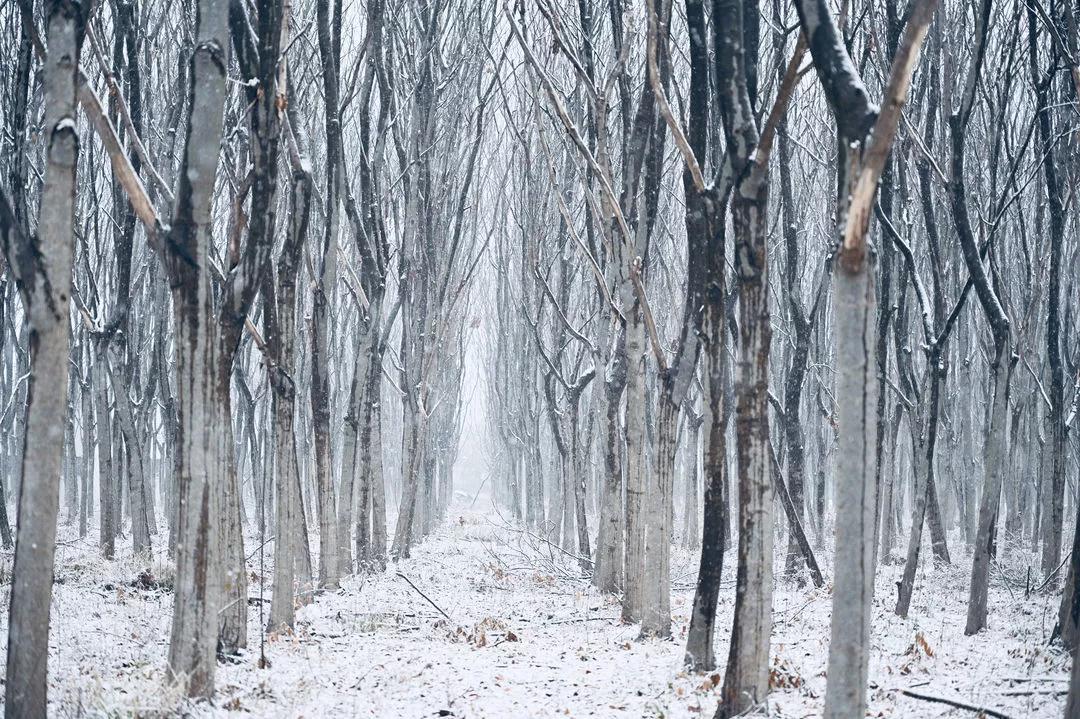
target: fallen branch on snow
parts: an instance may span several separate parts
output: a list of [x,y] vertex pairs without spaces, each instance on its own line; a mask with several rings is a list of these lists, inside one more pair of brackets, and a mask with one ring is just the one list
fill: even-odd
[[1012,719],[1011,716],[1000,711],[983,706],[971,704],[961,701],[913,691],[909,689],[900,688],[900,693],[909,697],[925,701],[944,704],[958,708],[968,710],[989,717],[995,717],[998,719]]
[[453,621],[449,615],[444,611],[430,598],[425,594],[409,579],[402,572],[396,572],[397,576],[401,578],[440,613],[445,618],[449,621]]

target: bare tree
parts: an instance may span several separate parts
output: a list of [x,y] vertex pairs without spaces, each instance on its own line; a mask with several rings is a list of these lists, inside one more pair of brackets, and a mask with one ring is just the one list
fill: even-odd
[[869,267],[866,237],[879,181],[892,146],[920,50],[936,6],[935,0],[920,0],[914,5],[892,64],[881,111],[870,103],[861,78],[857,75],[830,12],[824,3],[808,0],[797,5],[819,77],[837,121],[839,151],[838,170],[840,241],[834,307],[836,317],[840,443],[833,611],[825,715],[838,717],[864,713],[869,656],[870,616],[875,567],[877,489],[875,485],[876,445],[876,384],[872,375],[875,365],[871,331],[876,299]]
[[213,393],[213,322],[215,318],[210,295],[211,272],[208,256],[211,238],[211,206],[219,155],[217,143],[201,140],[220,137],[222,129],[228,40],[227,29],[228,6],[225,0],[202,0],[199,13],[198,42],[190,64],[189,118],[185,130],[185,146],[170,233],[166,241],[172,253],[171,280],[174,295],[180,438],[176,583],[169,657],[170,672],[190,696],[209,696],[213,691],[219,603],[217,501],[219,469],[208,465],[208,433],[212,425],[213,401],[224,401]]

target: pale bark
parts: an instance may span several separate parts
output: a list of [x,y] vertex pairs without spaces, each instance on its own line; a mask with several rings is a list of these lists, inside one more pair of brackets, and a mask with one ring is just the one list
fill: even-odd
[[835,469],[837,480],[836,510],[837,514],[833,590],[833,618],[831,624],[825,716],[848,717],[860,707],[865,707],[870,650],[871,607],[874,580],[876,488],[875,484],[877,401],[876,362],[874,358],[874,336],[876,309],[874,285],[868,265],[864,264],[855,271],[841,263],[834,286],[834,325],[836,329],[837,412],[840,434]]
[[641,632],[643,636],[667,637],[671,636],[670,581],[670,554],[672,506],[676,448],[675,426],[678,419],[678,404],[672,401],[669,392],[661,390],[657,419],[658,429],[654,465],[648,481],[648,500],[651,518],[646,530],[646,556],[644,580],[645,587]]
[[700,435],[704,416],[696,414],[690,409],[687,414],[687,434],[684,445],[684,502],[682,543],[685,548],[693,550],[699,549],[701,544],[700,532],[699,483],[699,464],[701,448]]
[[75,219],[76,175],[79,145],[75,116],[76,73],[84,25],[81,3],[53,0],[47,3],[47,37],[49,52],[44,65],[45,111],[43,130],[47,144],[47,159],[37,230],[39,256],[27,236],[2,227],[8,264],[17,277],[30,329],[31,372],[28,387],[28,412],[23,459],[23,479],[19,488],[15,552],[10,600],[5,693],[5,717],[46,717],[48,640],[65,417],[67,409],[70,330],[69,309]]
[[921,0],[914,6],[891,66],[880,113],[868,102],[861,78],[856,73],[826,4],[818,0],[801,0],[798,7],[816,67],[839,128],[838,213],[840,235],[839,272],[834,300],[836,333],[838,425],[836,555],[825,717],[857,717],[865,714],[869,656],[870,627],[876,555],[877,467],[877,431],[878,413],[875,347],[876,302],[868,255],[867,233],[878,187],[908,95],[912,74],[937,1]]

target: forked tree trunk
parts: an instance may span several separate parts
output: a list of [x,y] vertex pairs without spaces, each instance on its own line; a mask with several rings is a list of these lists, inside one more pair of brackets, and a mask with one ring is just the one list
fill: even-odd
[[217,348],[210,331],[216,318],[210,293],[211,272],[208,253],[211,245],[213,192],[219,156],[217,139],[222,131],[228,44],[226,0],[199,0],[197,43],[191,59],[190,112],[186,129],[172,229],[166,244],[173,249],[172,263],[180,424],[178,438],[179,465],[178,490],[177,561],[169,660],[169,674],[187,696],[208,697],[213,693],[219,600],[218,532],[216,518],[219,514],[216,468],[209,465],[207,451],[212,420],[213,370]]
[[832,618],[824,717],[835,719],[865,715],[877,536],[877,423],[879,419],[876,348],[876,300],[866,239],[878,185],[891,151],[916,62],[936,6],[936,0],[920,0],[912,6],[901,40],[893,57],[880,112],[874,112],[827,6],[822,0],[802,0],[798,6],[815,64],[838,125],[840,142],[838,161],[839,274],[835,290],[838,439],[836,539]]
[[[685,220],[688,248],[688,300],[683,310],[697,317],[690,337],[697,337],[703,356],[703,417],[705,433],[701,547],[697,579],[684,658],[685,665],[693,671],[711,671],[715,665],[713,646],[717,605],[729,524],[725,435],[729,410],[724,396],[728,378],[725,351],[725,303],[726,243],[725,218],[728,197],[714,188],[697,188],[688,162],[682,177],[686,206]],[[707,129],[710,106],[718,104],[710,78],[710,51],[704,4],[701,0],[686,0],[686,11],[690,51],[690,116],[688,140],[698,165],[710,146]],[[722,37],[714,24],[714,50]]]
[[975,545],[967,622],[964,633],[973,634],[985,627],[990,561],[993,555],[1005,455],[1009,383],[1011,371],[1010,321],[983,264],[968,212],[965,176],[965,142],[966,128],[973,106],[990,23],[991,0],[983,0],[976,14],[975,48],[960,107],[949,119],[951,147],[950,159],[951,179],[948,187],[954,223],[960,243],[962,254],[978,298],[993,335],[994,351],[990,368],[994,395],[990,400],[989,429],[985,444],[985,473]]

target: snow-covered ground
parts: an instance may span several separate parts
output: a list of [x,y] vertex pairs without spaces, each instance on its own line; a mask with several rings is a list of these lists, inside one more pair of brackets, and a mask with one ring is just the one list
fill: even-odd
[[[637,641],[637,627],[620,624],[617,600],[599,594],[580,578],[575,562],[537,538],[508,528],[496,513],[458,509],[446,526],[417,548],[412,559],[393,565],[382,576],[346,578],[339,592],[325,594],[298,612],[296,635],[267,637],[264,651],[272,666],[259,669],[259,606],[252,603],[249,652],[234,664],[219,664],[214,703],[186,704],[170,690],[164,674],[172,600],[169,590],[131,586],[140,569],[127,558],[108,563],[98,559],[95,539],[74,540],[71,527],[60,528],[49,664],[51,714],[58,716],[159,716],[183,712],[198,716],[357,717],[708,717],[715,710],[733,607],[733,553],[727,554],[717,642],[721,670],[711,675],[686,674],[681,665],[697,559],[677,549],[672,560],[674,635],[671,641]],[[902,621],[892,613],[900,567],[883,567],[877,584],[869,716],[970,717],[976,714],[901,695],[903,688],[995,709],[1015,718],[1061,716],[1067,682],[1067,657],[1047,644],[1059,595],[1030,594],[1006,580],[1007,569],[993,575],[989,629],[976,637],[963,636],[969,563],[954,547],[954,566],[934,568],[928,562],[918,576],[910,618]],[[829,591],[777,582],[772,644],[774,689],[768,700],[769,717],[814,717],[822,712],[831,605]],[[260,556],[249,559],[252,596],[259,596]],[[11,562],[7,555],[0,601],[6,616]],[[162,561],[151,569],[156,577],[168,578]],[[273,547],[267,546],[263,576],[267,576]],[[417,589],[449,616],[445,618]],[[0,622],[6,646],[6,618]]]

